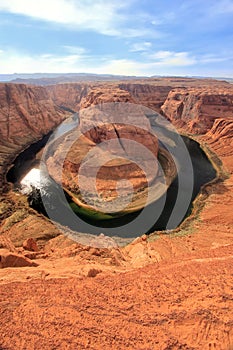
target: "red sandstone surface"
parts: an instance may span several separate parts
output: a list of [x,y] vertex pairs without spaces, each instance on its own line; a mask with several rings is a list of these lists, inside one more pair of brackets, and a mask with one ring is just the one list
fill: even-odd
[[[0,311],[1,315],[0,338],[0,349],[97,349],[134,349],[159,350],[188,349],[229,350],[233,348],[233,220],[232,216],[233,200],[233,148],[232,85],[220,82],[171,79],[150,82],[151,85],[172,85],[172,90],[161,109],[167,116],[183,133],[192,134],[203,146],[218,167],[219,178],[214,184],[205,186],[194,207],[192,217],[172,234],[158,234],[147,238],[143,236],[124,248],[101,249],[89,247],[84,247],[61,235],[59,229],[46,219],[27,206],[26,199],[14,192],[10,192],[1,197],[0,210],[1,223],[0,248],[1,265],[8,261],[12,267],[3,266],[0,270]],[[13,267],[17,259],[12,262],[12,256],[16,256],[18,260],[35,262],[38,266]],[[52,91],[60,90],[55,102],[61,101],[63,88],[65,96],[71,96],[62,84],[58,87],[50,87]],[[27,239],[34,239],[39,250],[28,250],[32,245],[25,244]],[[67,100],[67,107],[76,106],[76,101]],[[153,95],[147,96],[143,94],[144,101],[153,101]],[[3,136],[4,148],[7,144]],[[153,102],[157,105],[158,97]],[[135,99],[135,91],[131,98]]]

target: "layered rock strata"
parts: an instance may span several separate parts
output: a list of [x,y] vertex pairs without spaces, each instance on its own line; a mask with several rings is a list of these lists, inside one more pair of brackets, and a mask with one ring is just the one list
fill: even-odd
[[[106,89],[105,93],[98,89],[93,89],[83,100],[81,106],[82,108],[79,114],[80,124],[71,146],[70,141],[73,136],[74,131],[65,136],[59,145],[55,144],[53,155],[47,161],[49,172],[54,179],[59,182],[57,169],[63,167],[62,182],[64,188],[70,191],[75,195],[80,194],[80,180],[88,197],[93,202],[97,201],[98,194],[105,201],[109,201],[117,197],[117,191],[126,196],[133,190],[137,192],[143,191],[156,182],[158,171],[157,157],[158,153],[158,141],[156,136],[152,132],[149,121],[140,107],[134,104],[134,100],[127,91],[123,91],[119,89]],[[61,153],[67,150],[66,156],[61,164]],[[93,183],[96,183],[96,194],[93,194]],[[80,175],[80,167],[85,169],[84,173]],[[157,164],[153,166],[153,162]]]
[[215,88],[207,90],[198,88],[199,89],[175,89],[170,91],[166,100],[162,107],[162,110],[166,117],[175,125],[183,128],[187,131],[194,134],[203,134],[210,130],[216,120],[221,119],[228,120],[233,118],[233,89],[217,89]]
[[60,124],[65,117],[66,113],[54,104],[45,89],[41,87],[32,87],[24,85],[6,84],[0,84],[0,188],[3,189],[6,183],[5,178],[6,171],[17,155],[32,143],[39,140]]

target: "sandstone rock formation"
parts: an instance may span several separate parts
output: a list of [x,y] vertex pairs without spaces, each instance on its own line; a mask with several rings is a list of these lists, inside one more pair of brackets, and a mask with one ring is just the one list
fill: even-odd
[[0,250],[0,268],[6,268],[13,267],[11,268],[18,267],[34,267],[39,265],[22,255],[10,252],[6,250]]
[[90,89],[90,85],[86,84],[76,83],[69,83],[65,84],[61,84],[48,86],[49,87],[44,88],[48,93],[50,97],[54,102],[55,104],[61,108],[70,110],[78,112],[77,111],[79,110],[81,101],[82,101],[83,97],[85,97]]
[[16,156],[23,150],[32,143],[40,139],[61,123],[61,122],[65,117],[65,112],[56,106],[49,96],[45,89],[41,87],[32,87],[24,85],[6,84],[0,84],[0,187],[2,191],[5,181],[5,172]]
[[218,89],[214,88],[210,90],[200,89],[175,89],[171,91],[162,107],[163,113],[171,120],[173,124],[179,127],[185,127],[185,130],[194,134],[203,134],[210,130],[216,119],[222,118],[227,120],[233,118],[233,88],[226,89]]
[[214,141],[218,140],[221,138],[223,141],[225,138],[225,141],[230,143],[231,145],[231,138],[233,138],[233,117],[231,118],[219,118],[215,119],[214,124],[213,122],[212,128],[208,131],[207,136]]
[[36,242],[33,238],[30,238],[26,239],[23,243],[23,248],[26,250],[36,252],[39,250],[38,247],[37,243]]
[[81,101],[80,105],[80,109],[86,108],[95,105],[99,105],[104,103],[115,102],[127,103],[128,102],[132,103],[136,103],[131,94],[130,91],[126,91],[119,86],[115,85],[105,86],[101,85],[99,86],[94,86],[90,87],[88,92],[85,97],[83,94],[83,98]]
[[[131,190],[132,185],[135,191],[142,191],[147,188],[147,184],[151,186],[156,180],[158,168],[157,162],[153,168],[153,163],[157,159],[158,149],[158,141],[156,136],[152,132],[149,121],[144,114],[144,110],[134,104],[134,100],[128,92],[117,88],[106,88],[104,91],[99,88],[93,88],[81,102],[79,115],[80,123],[78,130],[82,133],[78,137],[75,130],[74,138],[78,138],[69,147],[70,141],[73,136],[74,130],[64,137],[63,141],[59,140],[59,146],[56,142],[52,156],[47,161],[50,175],[59,183],[59,169],[63,168],[63,175],[62,182],[64,187],[68,190],[77,195],[80,191],[80,182],[81,180],[88,198],[94,203],[97,198],[91,189],[91,185],[96,182],[97,194],[101,194],[103,201],[109,201],[117,197],[116,190],[120,180],[127,180],[131,182],[127,185],[122,182],[118,190],[126,197]],[[68,150],[63,165],[61,162],[61,155],[66,150]],[[86,167],[84,176],[79,174],[79,170],[81,166]],[[104,142],[110,141],[115,140],[115,145],[107,144],[103,146]],[[85,157],[93,151],[95,153],[85,160]],[[138,159],[141,163],[142,169],[137,164]],[[90,164],[90,157],[95,158]],[[134,202],[135,209],[137,206],[135,200]],[[144,157],[147,149],[148,155]],[[149,171],[145,175],[145,169]],[[138,152],[136,149],[138,145]]]
[[80,106],[85,107],[85,103],[89,105],[91,101],[94,97],[95,103],[102,102],[108,102],[109,98],[116,101],[120,94],[121,102],[123,97],[129,101],[133,99],[135,103],[141,104],[160,112],[160,107],[165,101],[170,91],[175,88],[189,89],[200,88],[204,91],[220,87],[225,90],[230,88],[230,84],[225,81],[218,81],[211,79],[159,78],[149,79],[127,82],[128,81],[118,82],[109,82],[105,83],[101,82],[69,83],[63,83],[51,85],[44,88],[56,105],[62,108],[77,112],[80,108]]
[[160,112],[160,108],[163,104],[166,99],[168,94],[172,88],[173,87],[169,86],[169,82],[168,81],[168,85],[162,86],[164,85],[156,85],[145,83],[146,84],[136,83],[125,83],[119,84],[119,86],[122,90],[126,90],[127,91],[131,94],[134,99],[136,103],[146,106],[158,112]]

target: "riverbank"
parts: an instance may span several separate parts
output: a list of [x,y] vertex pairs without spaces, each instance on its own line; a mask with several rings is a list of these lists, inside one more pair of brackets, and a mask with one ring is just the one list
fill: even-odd
[[183,136],[187,137],[193,140],[198,143],[203,151],[207,156],[212,165],[216,172],[215,178],[205,184],[201,186],[200,191],[197,196],[194,200],[192,204],[192,209],[189,216],[187,216],[181,224],[177,228],[167,231],[160,231],[150,235],[150,240],[152,241],[157,238],[157,235],[164,235],[168,234],[172,237],[182,236],[185,235],[189,235],[195,232],[195,223],[200,220],[200,215],[202,211],[206,205],[206,201],[211,194],[217,194],[222,187],[225,181],[231,177],[229,172],[224,166],[221,160],[213,150],[211,150],[207,143],[203,142],[202,137],[188,133],[184,133]]

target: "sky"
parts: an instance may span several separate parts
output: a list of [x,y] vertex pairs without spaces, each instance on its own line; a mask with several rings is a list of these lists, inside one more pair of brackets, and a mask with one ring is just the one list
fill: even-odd
[[85,73],[114,74],[148,76],[159,75],[233,77],[233,0],[93,0],[0,0],[0,74],[23,73]]

